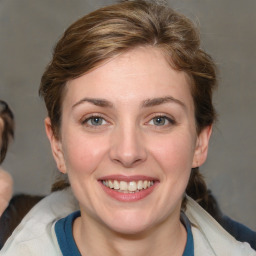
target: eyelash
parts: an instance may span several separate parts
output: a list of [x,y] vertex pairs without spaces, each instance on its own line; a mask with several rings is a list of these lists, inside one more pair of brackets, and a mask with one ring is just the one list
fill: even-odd
[[[172,118],[169,117],[165,115],[156,115],[152,118],[151,118],[149,122],[146,122],[149,124],[153,126],[160,127],[166,127],[171,125],[175,125],[176,123],[176,121]],[[154,122],[155,121],[153,120],[159,118],[164,118],[165,122],[167,121],[168,122],[167,124],[165,123],[162,125],[150,124],[150,122]]]
[[[82,120],[81,123],[83,125],[94,128],[97,128],[106,124],[107,124],[107,122],[104,117],[101,117],[103,116],[96,114],[98,115],[92,115]],[[94,125],[92,123],[90,124],[87,122],[91,121],[91,123],[93,119],[97,119],[97,118],[101,120],[102,122],[106,122],[104,124]]]
[[[169,117],[165,115],[162,115],[158,114],[151,118],[146,124],[148,124],[153,126],[156,128],[166,127],[177,124],[176,123],[176,121],[172,118]],[[81,124],[86,126],[92,128],[96,129],[101,127],[102,126],[107,125],[108,122],[105,119],[105,118],[98,114],[94,114],[96,115],[92,115],[86,118],[81,121]],[[164,118],[165,123],[166,121],[168,122],[166,125],[166,123],[158,125],[154,123],[152,124],[149,123],[153,122],[155,121],[153,120],[158,118]],[[92,124],[87,123],[90,121],[92,122],[93,119],[100,119],[101,121],[99,125],[95,125],[91,123]],[[103,125],[102,123],[103,121]]]

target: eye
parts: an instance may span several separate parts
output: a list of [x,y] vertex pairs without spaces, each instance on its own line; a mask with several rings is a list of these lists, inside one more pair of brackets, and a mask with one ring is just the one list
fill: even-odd
[[166,116],[157,116],[153,118],[149,121],[150,126],[151,125],[158,126],[165,126],[170,124],[174,124],[175,122],[174,120]]
[[90,126],[98,126],[105,125],[107,123],[105,119],[99,116],[92,116],[90,117],[85,119],[82,123],[87,125]]

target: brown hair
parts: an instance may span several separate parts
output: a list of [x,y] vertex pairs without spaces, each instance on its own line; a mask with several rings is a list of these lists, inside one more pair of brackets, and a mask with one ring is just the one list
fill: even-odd
[[[139,0],[127,1],[114,5],[99,9],[83,17],[70,26],[66,31],[55,47],[52,60],[43,75],[39,92],[44,99],[52,125],[53,132],[56,137],[60,136],[59,132],[61,123],[61,111],[65,88],[67,81],[74,79],[97,67],[103,62],[117,55],[136,47],[143,46],[152,46],[161,50],[165,55],[167,60],[173,68],[184,71],[188,74],[191,80],[191,92],[193,97],[195,108],[195,117],[198,134],[204,128],[212,124],[216,117],[215,111],[212,102],[212,92],[216,85],[216,70],[215,65],[210,56],[200,48],[200,40],[198,31],[190,20],[166,6],[152,2]],[[197,193],[197,191],[207,191],[205,183],[202,177],[198,174],[198,169],[192,170],[191,178],[188,185],[187,192],[196,199],[204,198],[206,193]],[[63,183],[64,188],[69,183]],[[58,188],[62,186],[58,182]]]
[[2,134],[0,134],[0,135],[2,138],[1,144],[0,147],[0,163],[2,163],[5,158],[9,144],[11,138],[12,139],[14,136],[14,117],[12,112],[6,102],[0,100],[0,117],[3,121],[4,126],[3,129]]

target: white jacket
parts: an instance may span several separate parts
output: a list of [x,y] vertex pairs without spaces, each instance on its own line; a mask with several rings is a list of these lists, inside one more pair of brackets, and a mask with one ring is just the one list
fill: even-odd
[[[17,227],[0,252],[0,256],[55,256],[62,255],[58,245],[54,229],[54,223],[59,219],[79,209],[77,202],[70,189],[56,192],[53,193],[42,200],[26,215],[18,227]],[[192,199],[188,197],[187,209],[185,213],[192,224],[192,230],[194,242],[195,256],[256,256],[256,252],[246,243],[242,243],[237,241],[229,234],[204,210]]]

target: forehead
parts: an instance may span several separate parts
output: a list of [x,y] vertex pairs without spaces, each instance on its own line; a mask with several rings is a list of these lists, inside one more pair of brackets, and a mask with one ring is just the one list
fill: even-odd
[[190,88],[191,84],[189,77],[185,72],[173,69],[166,59],[162,51],[159,49],[151,47],[139,47],[114,57],[100,65],[98,67],[76,79],[72,80],[67,83],[64,101],[69,100],[78,101],[80,97],[95,97],[99,95],[103,97],[111,98],[111,100],[125,101],[135,99],[142,100],[148,97],[160,97],[167,96],[164,94],[170,94],[181,99],[191,101],[192,97]]

